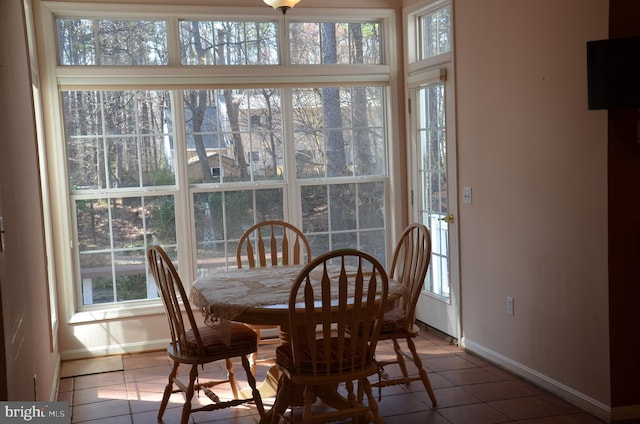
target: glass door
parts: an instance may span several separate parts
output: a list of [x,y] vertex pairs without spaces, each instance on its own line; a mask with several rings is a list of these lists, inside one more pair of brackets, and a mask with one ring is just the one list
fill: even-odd
[[459,293],[456,207],[455,154],[447,118],[447,86],[444,78],[429,81],[410,89],[411,104],[416,106],[411,115],[412,150],[409,157],[413,158],[412,193],[414,220],[421,222],[430,229],[432,244],[432,256],[423,291],[418,302],[416,314],[417,319],[457,339],[459,335]]

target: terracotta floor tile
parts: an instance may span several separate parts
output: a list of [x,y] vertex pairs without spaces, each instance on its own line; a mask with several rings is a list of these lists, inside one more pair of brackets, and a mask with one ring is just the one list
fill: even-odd
[[72,392],[74,389],[74,379],[75,378],[72,377],[68,378],[64,378],[60,379],[58,389],[59,393],[66,392]]
[[126,386],[123,384],[118,385],[94,387],[74,391],[73,400],[74,405],[80,405],[117,399],[122,400],[127,400],[128,398]]
[[509,417],[484,403],[438,409],[438,413],[442,415],[453,424],[486,424],[503,423],[512,421]]
[[493,382],[502,380],[502,378],[494,375],[482,368],[473,367],[475,368],[468,368],[438,372],[439,375],[457,385]]
[[573,414],[531,419],[527,420],[523,420],[519,421],[519,424],[601,424],[604,422],[591,415],[584,413],[578,414]]
[[[158,412],[156,408],[156,410],[146,411],[147,412],[136,413],[131,416],[133,424],[158,424],[157,416]],[[181,413],[182,412],[181,408],[173,408],[167,409],[164,413],[162,422],[167,424],[172,423],[180,423]],[[190,420],[191,424],[194,421]]]
[[563,414],[562,410],[551,403],[547,402],[540,396],[534,396],[530,397],[523,397],[489,402],[488,405],[492,406],[506,415],[515,420],[519,420],[544,417]]
[[125,400],[109,400],[105,401],[81,405],[74,405],[73,409],[72,422],[75,423],[111,417],[115,417],[123,415],[130,415],[129,401]]
[[[446,378],[440,373],[429,373],[429,378],[431,385],[434,390],[436,389],[455,386],[453,382]],[[410,390],[410,388],[415,388],[420,387],[417,385],[412,385],[406,390]]]
[[543,393],[541,390],[532,385],[527,384],[519,380],[509,380],[507,381],[503,381],[466,385],[460,386],[465,390],[473,395],[482,401],[490,401],[507,399],[534,395]]
[[428,410],[430,411],[425,411],[392,416],[388,417],[384,417],[384,423],[387,424],[450,424],[450,422],[442,416],[433,410]]
[[423,402],[416,397],[409,393],[390,396],[383,396],[382,400],[378,402],[379,411],[381,416],[385,417],[425,411],[432,409],[430,405]]
[[469,368],[476,368],[476,365],[462,357],[457,355],[447,356],[431,358],[425,361],[425,366],[427,366],[432,370],[438,372],[450,370],[462,369]]
[[165,349],[160,351],[155,351],[136,354],[123,355],[122,358],[125,371],[138,368],[145,368],[159,366],[165,366],[169,368],[170,362]]
[[[438,404],[438,408],[444,408],[454,406],[459,406],[469,404],[480,403],[481,401],[475,396],[459,387],[450,387],[448,388],[438,389],[434,391]],[[420,393],[420,399],[430,404],[430,399],[426,391]]]
[[86,424],[132,424],[132,417],[129,415],[122,415],[120,416],[110,417],[93,420],[83,423]]
[[115,385],[116,384],[124,384],[124,371],[114,371],[116,372],[111,372],[74,377],[74,390],[78,390],[95,387]]
[[563,413],[568,414],[577,414],[583,412],[580,408],[562,399],[552,395],[547,392],[543,392],[541,398],[546,402],[551,404],[560,409]]
[[[419,381],[406,385],[396,385],[374,390],[374,396],[383,395],[378,407],[386,424],[483,424],[506,423],[543,424],[604,424],[600,420],[569,403],[485,360],[462,350],[435,332],[423,331],[415,340],[439,404],[434,410],[425,388]],[[70,402],[74,423],[95,424],[157,424],[157,414],[171,366],[164,350],[122,356],[124,371],[119,371],[60,379],[58,400]],[[189,419],[190,424],[210,423],[223,424],[257,424],[260,416],[253,404],[218,411],[194,413]],[[182,394],[176,392],[171,397],[163,418],[164,423],[179,423],[184,399]],[[224,362],[217,362],[199,370],[201,379],[227,377]],[[396,357],[389,340],[379,343],[376,355],[378,359]],[[234,360],[234,369],[240,388],[247,387],[246,375],[238,360]],[[213,389],[221,398],[226,399],[232,394],[230,388],[225,384]],[[389,365],[384,370],[391,376],[401,375],[398,365]],[[269,366],[258,366],[256,379],[262,382]],[[273,356],[273,345],[261,347],[261,357]],[[202,395],[191,402],[195,405],[209,403],[209,399]],[[262,397],[267,410],[273,405],[274,397]],[[183,381],[188,375],[188,367],[182,366],[179,373]],[[412,375],[418,372],[410,361],[408,367]],[[378,381],[378,376],[370,376],[370,382]]]
[[[124,371],[126,381],[129,382],[151,380],[159,380],[164,379],[166,380],[171,370],[167,363],[167,365],[159,365],[143,368],[138,368],[128,369]],[[181,372],[183,369],[185,374],[188,374],[188,367],[182,367]]]

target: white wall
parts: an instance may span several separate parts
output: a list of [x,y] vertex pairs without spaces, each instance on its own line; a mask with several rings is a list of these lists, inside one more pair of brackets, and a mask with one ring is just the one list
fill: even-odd
[[[590,409],[607,409],[610,394],[608,336],[607,215],[607,134],[606,111],[587,111],[586,70],[586,41],[608,37],[608,0],[454,0],[459,185],[473,187],[473,204],[460,206],[462,328],[465,345],[545,384],[587,403]],[[515,298],[515,316],[506,315],[506,296]]]
[[4,249],[0,254],[0,310],[2,314],[0,334],[4,342],[0,344],[4,349],[0,358],[6,360],[6,376],[0,371],[0,388],[1,400],[44,401],[52,400],[57,384],[57,368],[59,357],[55,341],[51,339],[51,327],[46,267],[47,261],[43,237],[43,215],[40,196],[40,181],[29,63],[22,0],[1,0],[0,6],[0,214],[4,221]]

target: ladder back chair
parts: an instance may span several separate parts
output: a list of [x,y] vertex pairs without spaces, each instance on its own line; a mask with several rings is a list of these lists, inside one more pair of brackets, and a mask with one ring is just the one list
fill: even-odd
[[[253,401],[262,417],[265,413],[260,394],[256,387],[256,381],[251,371],[248,356],[257,350],[257,338],[255,333],[243,324],[231,322],[228,328],[228,337],[220,335],[223,330],[208,326],[197,327],[185,290],[173,264],[162,247],[155,245],[149,248],[147,254],[151,271],[164,304],[171,337],[171,341],[166,351],[173,364],[161,403],[157,418],[161,421],[170,397],[172,393],[181,392],[185,393],[185,402],[182,409],[181,424],[186,424],[192,412],[217,410],[234,406]],[[227,374],[226,379],[199,381],[198,366],[225,359]],[[247,375],[247,379],[251,390],[251,397],[244,399],[238,398],[238,388],[231,358],[239,357]],[[224,383],[230,383],[234,399],[222,401],[210,388]],[[192,407],[193,392],[202,390],[212,402],[198,407]],[[178,368],[183,364],[190,366],[188,383],[178,379]],[[185,310],[181,311],[182,304]]]
[[[392,340],[396,359],[385,361],[378,361],[381,368],[393,364],[398,364],[402,373],[401,377],[389,378],[385,371],[382,380],[373,384],[374,388],[402,384],[407,384],[413,381],[421,381],[425,388],[434,407],[438,404],[427,373],[424,369],[413,339],[419,334],[419,329],[415,323],[415,312],[418,298],[422,289],[431,258],[431,239],[429,229],[423,224],[414,223],[408,226],[404,231],[394,251],[391,268],[389,276],[406,287],[408,295],[400,300],[394,308],[384,314],[379,340]],[[418,375],[409,375],[405,358],[413,362],[418,371]],[[398,340],[404,340],[409,349],[409,353],[402,350]]]
[[[279,220],[268,220],[256,224],[249,228],[241,237],[237,247],[236,256],[238,268],[249,267],[270,267],[307,264],[311,257],[311,247],[304,233],[297,227],[287,222]],[[279,344],[279,338],[261,338],[261,330],[278,329],[278,326],[266,325],[246,324],[256,332],[258,339],[258,345]],[[259,352],[257,351],[251,356],[251,367],[254,374],[256,370],[256,364],[261,363],[269,365],[275,364],[275,358],[258,359]]]
[[[277,422],[281,419],[291,420],[294,415],[294,408],[289,415],[286,410],[301,393],[303,401],[302,422],[325,422],[345,419],[349,417],[383,423],[368,378],[379,371],[374,356],[377,340],[388,295],[388,277],[382,265],[370,255],[355,249],[345,249],[326,253],[311,261],[300,273],[292,286],[289,301],[289,327],[290,343],[283,344],[276,349],[276,364],[282,374],[273,410],[272,423]],[[332,408],[318,410],[312,406],[316,400],[316,395]],[[337,394],[338,384],[345,382],[347,398]],[[347,330],[352,326],[361,330],[353,333]],[[353,389],[357,380],[357,392]]]

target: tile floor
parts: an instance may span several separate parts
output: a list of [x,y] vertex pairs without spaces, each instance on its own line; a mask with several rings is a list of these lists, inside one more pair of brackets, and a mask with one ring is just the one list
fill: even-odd
[[[421,383],[413,383],[409,386],[394,386],[383,389],[379,407],[385,423],[456,424],[522,423],[533,424],[568,424],[572,423],[601,424],[601,420],[486,361],[460,349],[432,331],[423,331],[416,341],[427,368],[438,402],[438,407],[434,410]],[[71,403],[72,423],[103,424],[157,424],[156,415],[169,370],[169,363],[164,352],[157,351],[123,356],[123,370],[60,379],[59,400]],[[256,424],[260,415],[252,405],[211,412],[191,414],[191,423]],[[182,399],[181,395],[174,395],[164,416],[164,423],[179,423]],[[379,343],[377,355],[385,355],[392,352],[390,343]],[[216,365],[204,366],[207,373],[223,372]],[[237,375],[242,386],[245,381],[244,373],[238,363]],[[274,398],[263,398],[266,408],[271,407]],[[267,367],[260,366],[257,378],[263,377]],[[398,370],[388,369],[388,374],[395,374]],[[225,395],[216,391],[221,397]]]

